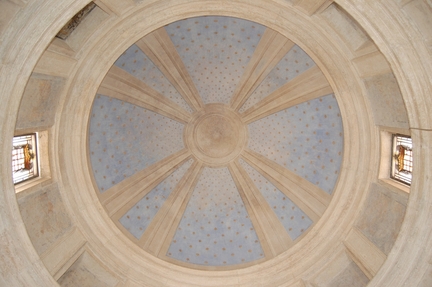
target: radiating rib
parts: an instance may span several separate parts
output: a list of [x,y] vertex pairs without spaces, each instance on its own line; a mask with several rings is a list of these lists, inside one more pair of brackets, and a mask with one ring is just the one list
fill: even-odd
[[174,236],[177,227],[180,221],[192,194],[199,177],[203,169],[203,165],[196,160],[181,180],[175,189],[166,200],[164,204],[157,213],[149,225],[140,239],[138,245],[150,253],[156,256],[160,254],[165,255]]
[[323,214],[330,202],[331,196],[317,186],[311,183],[305,179],[250,149],[246,149],[242,156],[243,159],[263,175],[274,185],[299,207],[302,211],[306,213],[313,222],[316,222]]
[[194,110],[200,110],[203,106],[203,102],[182,60],[170,38],[165,29],[162,27],[141,39],[136,44],[151,60],[159,69],[177,90],[185,100]]
[[289,235],[275,213],[271,208],[264,197],[255,185],[246,172],[237,162],[233,162],[228,166],[244,203],[259,239],[265,254],[268,259],[274,257],[283,252],[292,246],[293,242]]
[[332,93],[332,89],[324,75],[317,66],[314,66],[292,80],[275,91],[258,103],[244,112],[242,115],[243,120],[248,124],[252,122],[260,119],[269,115],[288,108],[306,101],[314,99]]
[[253,92],[271,71],[286,54],[295,44],[279,33],[269,28],[267,28],[256,48],[256,49],[243,74],[231,100],[230,106],[235,110],[239,109]]
[[127,213],[127,206],[132,206],[164,179],[176,168],[186,161],[190,156],[190,152],[187,150],[182,150],[133,175],[119,183],[100,195],[100,200],[105,207],[109,216],[111,217],[116,213],[122,210]]
[[187,123],[191,116],[188,112],[178,105],[151,88],[141,81],[120,68],[113,66],[108,73],[102,83],[98,91],[98,93],[118,99],[145,108],[183,123]]

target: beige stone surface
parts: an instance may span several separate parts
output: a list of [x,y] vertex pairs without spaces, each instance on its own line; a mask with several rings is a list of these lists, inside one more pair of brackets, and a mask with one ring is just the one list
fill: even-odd
[[81,51],[83,47],[90,37],[92,37],[94,33],[97,33],[97,30],[102,28],[105,21],[109,18],[109,14],[103,11],[100,7],[95,7],[82,21],[80,24],[71,34],[65,41],[74,52],[75,50],[77,57]]
[[360,232],[357,228],[353,228],[349,233],[344,243],[351,258],[369,279],[371,279],[376,275],[386,259],[386,255],[373,243]]
[[429,2],[431,1],[414,0],[412,1],[408,1],[404,3],[403,10],[406,11],[410,18],[414,22],[416,26],[420,31],[422,35],[422,39],[427,46],[430,52],[432,52],[432,32],[430,28],[432,25],[432,21],[430,15],[431,10],[432,12],[432,3]]
[[388,196],[385,192],[386,187],[373,183],[371,185],[369,193],[360,216],[355,224],[357,228],[383,252],[387,255],[391,250],[396,240],[405,215],[405,206]]
[[159,69],[176,88],[177,90],[194,110],[198,110],[203,107],[203,103],[193,82],[176,49],[176,48],[170,39],[165,29],[157,29],[157,30],[138,41],[137,46],[157,65]]
[[432,266],[430,263],[429,266],[427,268],[425,273],[421,279],[420,283],[419,283],[418,287],[427,287],[432,285]]
[[194,114],[192,118],[186,127],[184,132],[184,136],[187,146],[195,157],[207,165],[216,167],[225,166],[239,156],[244,149],[248,139],[248,131],[239,114],[223,104],[208,104],[200,111]]
[[81,233],[78,229],[73,228],[59,238],[55,243],[51,245],[49,249],[42,254],[41,258],[46,267],[56,280],[57,279],[64,274],[67,269],[75,262],[80,254],[80,250],[83,249],[86,242]]
[[277,217],[254,184],[252,179],[247,174],[243,168],[236,162],[232,162],[229,167],[230,171],[233,176],[235,181],[238,186],[239,192],[251,218],[264,251],[267,258],[271,258],[280,254],[293,245],[293,241]]
[[99,93],[121,100],[125,101],[161,114],[181,122],[186,123],[190,120],[190,114],[176,104],[166,99],[159,93],[141,81],[135,78],[128,73],[117,67],[112,67],[99,88],[98,93]]
[[48,46],[47,50],[62,55],[67,56],[71,58],[74,58],[75,53],[67,43],[63,40],[59,38],[55,37],[52,41],[50,45]]
[[387,61],[383,55],[378,51],[374,51],[374,52],[363,55],[354,59],[353,61],[355,65],[358,70],[361,77],[367,78],[379,75],[387,74],[391,73],[391,69]]
[[60,286],[65,287],[73,287],[77,286],[88,287],[112,287],[117,285],[119,281],[94,259],[92,255],[87,252],[84,252],[69,269],[65,272],[63,276],[59,278],[58,282]]
[[20,9],[20,6],[16,4],[12,1],[6,0],[7,1],[2,1],[0,4],[0,33],[5,31],[3,30],[8,26],[9,22],[13,20],[16,14]]
[[242,158],[259,171],[285,194],[309,216],[314,221],[318,221],[325,211],[332,197],[316,186],[313,186],[311,183],[292,172],[282,167],[267,159],[263,156],[257,153],[247,149]]
[[[80,286],[116,285],[122,279],[138,286],[296,286],[305,274],[312,278],[330,262],[328,256],[338,249],[342,241],[354,243],[360,240],[365,248],[350,247],[360,256],[364,250],[386,249],[388,255],[383,264],[373,265],[369,287],[430,286],[432,199],[430,192],[432,125],[430,110],[432,66],[428,38],[430,11],[419,7],[430,7],[429,1],[403,1],[406,5],[390,0],[371,1],[340,0],[322,12],[315,12],[315,6],[302,0],[300,5],[315,13],[312,17],[299,13],[290,1],[277,0],[193,1],[137,1],[131,9],[121,7],[111,15],[99,10],[67,42],[76,51],[77,67],[70,71],[66,88],[59,96],[64,100],[53,118],[54,137],[49,148],[53,167],[59,175],[57,196],[34,197],[36,204],[20,202],[25,208],[20,211],[11,181],[10,160],[11,139],[15,129],[20,103],[34,68],[56,33],[87,1],[63,1],[37,0],[32,2],[4,1],[0,4],[2,15],[0,58],[0,112],[2,145],[0,151],[1,164],[0,223],[0,286],[55,286],[55,282],[38,255],[70,222],[65,218],[69,216],[88,242],[88,247],[95,256],[85,253],[61,280],[63,285]],[[311,232],[290,250],[267,262],[241,269],[215,272],[179,267],[155,258],[133,244],[114,225],[95,195],[87,161],[85,136],[90,105],[93,97],[112,63],[130,44],[167,23],[187,17],[207,14],[219,14],[241,17],[262,23],[302,45],[322,69],[340,103],[346,141],[343,168],[333,200]],[[381,233],[384,227],[372,221],[372,217],[361,212],[361,208],[371,200],[367,194],[370,183],[376,180],[380,144],[376,124],[410,129],[415,145],[415,171],[405,216],[392,248],[384,247],[397,235]],[[369,48],[370,41],[374,42],[391,68],[393,76],[373,78],[364,82],[351,60],[358,50]],[[373,252],[355,264],[345,262],[347,269],[332,278],[325,278],[331,286],[364,286],[367,282],[357,266],[379,257],[379,252]],[[379,240],[363,238],[358,234],[349,233],[361,213],[365,221],[380,229],[375,235]],[[380,194],[376,199],[393,211],[386,219],[396,225],[401,223],[401,206]],[[24,224],[33,216],[45,219],[29,226]],[[41,224],[56,228],[41,236]],[[49,216],[49,212],[61,215],[57,220]],[[402,113],[401,102],[406,108],[407,114]],[[393,97],[400,90],[401,100]],[[49,202],[55,202],[50,211]],[[130,6],[125,0],[121,5]]]
[[367,286],[369,280],[359,267],[353,262],[351,262],[342,273],[341,273],[332,280],[328,286],[335,287],[344,287],[348,286],[355,287],[362,287]]
[[272,93],[262,101],[261,101],[244,112],[244,121],[248,124],[259,119],[279,111],[316,98],[332,93],[332,89],[330,86],[328,81],[322,71],[317,67],[313,67],[294,79],[293,81],[290,81]]
[[309,0],[292,0],[293,4],[301,10],[308,14],[308,15],[312,15],[318,11],[326,9],[333,1],[331,0],[307,1]]
[[293,47],[294,43],[282,35],[268,28],[267,28],[254,53],[251,59],[248,63],[246,70],[243,74],[241,79],[235,90],[231,100],[231,105],[234,110],[238,110],[242,105],[274,67],[289,50]]
[[348,14],[344,12],[343,8],[335,1],[320,14],[329,24],[334,30],[344,43],[346,45],[353,51],[355,51],[363,47],[368,41],[368,36],[364,32],[360,26],[354,21],[351,18]]
[[38,129],[41,127],[51,127],[54,123],[55,114],[59,103],[59,96],[62,92],[65,82],[63,78],[34,73],[28,82],[22,99],[16,125],[16,129],[23,129],[27,128]]
[[371,77],[365,79],[365,85],[367,89],[367,93],[371,106],[376,124],[389,127],[404,128],[408,128],[409,124],[405,106],[399,90],[398,84],[395,77],[391,74],[384,74]]
[[144,170],[139,172],[123,181],[118,185],[114,186],[104,193],[99,195],[100,200],[104,205],[109,215],[113,215],[124,207],[130,208],[138,201],[143,192],[145,194],[151,191],[151,189],[159,183],[171,173],[174,169],[176,167],[187,160],[190,156],[190,151],[183,150],[172,155]]
[[119,15],[123,13],[127,10],[133,8],[134,4],[133,0],[122,0],[118,1],[108,0],[96,0],[95,3],[108,14],[114,13]]
[[342,273],[346,270],[345,269],[353,263],[344,246],[340,246],[342,247],[336,252],[328,257],[328,262],[321,270],[317,271],[313,278],[308,278],[303,280],[306,282],[306,286],[321,287],[330,286],[330,283]]
[[157,256],[165,256],[173,237],[181,217],[176,215],[183,213],[192,194],[193,190],[203,169],[203,164],[199,162],[195,162],[188,170],[186,174],[179,183],[174,191],[169,196],[154,220],[153,220],[140,239],[139,244],[150,253]]
[[72,226],[72,223],[68,213],[66,211],[56,183],[52,183],[51,185],[45,186],[42,190],[38,191],[33,195],[30,195],[23,198],[19,202],[21,214],[30,238],[36,250],[39,254],[43,253],[64,234],[70,230]]
[[[91,233],[96,231],[98,235],[90,235],[94,252],[101,254],[103,246],[111,250],[121,249],[125,252],[117,253],[119,256],[115,261],[107,256],[103,256],[110,267],[116,269],[123,264],[130,266],[126,275],[132,280],[144,284],[150,278],[145,278],[140,270],[151,268],[151,273],[157,277],[168,276],[166,280],[171,285],[179,286],[208,285],[219,285],[223,282],[230,285],[236,284],[241,281],[243,286],[270,284],[281,285],[272,280],[293,280],[289,284],[297,284],[299,279],[297,276],[324,258],[320,254],[326,253],[338,240],[328,241],[323,244],[324,235],[314,236],[318,230],[326,234],[330,232],[334,236],[341,238],[343,230],[352,221],[352,216],[344,216],[339,213],[354,212],[354,209],[344,208],[333,209],[340,215],[332,214],[343,221],[336,226],[328,223],[333,221],[326,220],[330,213],[324,214],[322,219],[318,222],[316,232],[305,237],[287,253],[283,253],[268,262],[242,269],[225,271],[203,271],[169,265],[169,269],[157,267],[147,262],[147,260],[154,261],[153,257],[139,250],[128,241],[123,241],[122,237],[108,235],[111,231],[102,229],[111,229],[106,217],[98,211],[94,210],[90,203],[95,200],[91,193],[87,194],[83,193],[82,197],[71,199],[72,205],[82,205],[80,218],[85,213],[86,222],[80,223],[86,225],[90,224],[93,228],[85,228]],[[86,67],[79,68],[80,74],[74,79],[79,85],[74,85],[71,94],[80,95],[80,103],[87,103],[91,100],[80,89],[86,85],[97,86],[97,81],[89,81],[96,76],[92,73],[88,74],[91,70],[99,70],[97,66],[104,67],[105,71],[109,66],[109,62],[97,61],[93,58],[89,57],[81,63]],[[67,102],[69,108],[62,116],[61,130],[65,131],[71,128],[67,119],[71,114],[88,114],[87,105],[76,105],[72,100]],[[341,105],[344,106],[343,113],[347,113],[360,115],[364,107],[363,103],[352,99],[357,99],[350,90],[351,97],[347,98],[341,97]],[[351,193],[336,192],[338,200],[352,205],[361,199],[360,193],[361,185],[351,188]],[[357,125],[369,126],[369,119],[365,118],[347,117],[347,131],[364,130]],[[140,31],[140,35],[146,34],[146,30],[141,30],[149,24],[142,20],[147,18],[139,17],[139,23],[133,16],[123,25],[131,25],[135,31]],[[343,94],[348,95],[347,90],[360,83],[354,80],[350,81],[349,77],[339,77],[346,81],[338,82],[338,90],[344,90]],[[75,117],[74,127],[78,133],[86,130],[86,118]],[[366,143],[370,138],[360,137],[360,133],[348,132],[348,141],[358,141]],[[100,47],[103,51],[97,51],[106,55],[105,59],[114,58],[116,54],[113,49],[104,50],[105,44],[99,41]],[[344,190],[344,185],[348,184],[353,174],[346,173],[341,175],[341,182],[337,189]],[[66,140],[64,148],[68,149],[79,150],[84,146],[80,143]],[[81,170],[79,175],[81,184],[89,185],[87,170]],[[127,27],[118,27],[106,35],[118,39],[118,34]],[[167,220],[164,228],[160,228],[154,238],[163,238],[164,229],[169,227],[171,220]],[[335,58],[340,59],[335,52],[334,58],[321,55],[320,60],[334,62]],[[292,270],[292,273],[275,276],[280,268]],[[67,182],[76,181],[74,173],[65,173]],[[284,30],[267,21],[263,17],[257,20],[263,21],[273,29]],[[84,159],[80,157],[74,159],[71,167],[76,164],[84,166],[78,162]],[[354,149],[347,149],[346,153],[354,155],[358,152]],[[338,67],[349,73],[347,66],[341,63]],[[157,252],[160,245],[157,241],[151,244],[155,247],[154,251]],[[321,76],[319,83],[328,86],[324,77]],[[278,10],[277,6],[270,6],[273,14]],[[69,137],[67,133],[61,132],[60,138]],[[304,258],[308,261],[301,264],[294,264]],[[293,23],[286,22],[286,26],[299,27]],[[369,159],[365,158],[359,165],[367,164]],[[238,7],[228,6],[233,11],[238,11]],[[297,31],[297,36],[307,34]],[[103,41],[112,43],[111,39],[104,39]],[[126,254],[138,254],[132,258]],[[285,19],[296,19],[287,15]],[[366,179],[370,174],[361,175]],[[66,190],[71,188],[67,183]],[[268,268],[271,266],[279,266],[276,268]],[[318,201],[323,199],[318,195]],[[334,51],[332,48],[325,51]],[[103,75],[97,76],[100,80]],[[211,280],[206,278],[211,275]],[[104,221],[108,224],[100,224]],[[188,6],[190,10],[193,6]],[[65,159],[60,159],[61,163]],[[89,221],[94,221],[91,225]],[[147,258],[142,260],[137,258]]]
[[47,49],[39,60],[34,70],[34,73],[38,73],[42,74],[66,78],[75,66],[76,62],[73,58],[48,50]]

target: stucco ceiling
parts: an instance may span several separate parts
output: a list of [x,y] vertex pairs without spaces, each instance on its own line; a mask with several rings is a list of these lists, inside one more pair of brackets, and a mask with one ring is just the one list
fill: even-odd
[[[254,22],[230,17],[208,16],[186,19],[170,24],[148,35],[127,49],[115,62],[94,99],[89,125],[89,157],[98,194],[108,213],[125,235],[148,252],[170,262],[194,268],[238,268],[271,259],[295,244],[312,228],[322,215],[330,200],[339,175],[343,152],[343,132],[339,106],[327,82],[311,58],[299,46],[268,28]],[[125,198],[121,206],[110,206],[104,198],[124,192],[134,194]],[[139,176],[157,175],[150,185],[125,187],[127,182],[139,181]],[[320,199],[317,205],[308,201],[308,197],[299,196],[300,188]],[[122,92],[122,81],[132,83],[137,89],[133,92]],[[161,242],[159,248],[154,249],[154,240]]]

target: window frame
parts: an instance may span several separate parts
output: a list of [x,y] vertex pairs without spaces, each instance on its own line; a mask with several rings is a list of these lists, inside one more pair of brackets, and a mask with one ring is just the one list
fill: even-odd
[[383,126],[379,126],[380,145],[379,162],[377,169],[378,183],[388,188],[394,192],[394,193],[404,197],[405,195],[410,193],[411,186],[391,178],[391,169],[393,153],[393,143],[392,139],[394,134],[400,134],[411,138],[411,133],[409,129],[391,127]]
[[[12,142],[12,149],[11,153],[12,159],[12,179],[15,186],[33,179],[40,177],[40,164],[38,136],[38,132],[34,132],[30,133],[27,133],[14,136]],[[32,162],[31,172],[27,172],[30,174],[25,176],[26,171],[20,176],[16,176],[16,173],[26,168],[17,169],[18,165],[22,166]],[[25,145],[31,143],[31,148],[32,154],[25,150]],[[27,156],[31,156],[33,153],[33,157],[26,163],[25,158],[27,152]],[[21,148],[24,151],[17,151]],[[30,137],[30,139],[25,139],[25,137]]]
[[[413,157],[412,150],[412,138],[407,135],[396,133],[392,135],[392,146],[390,178],[399,182],[410,187],[412,180]],[[399,157],[401,150],[404,154],[403,159],[404,163],[403,164],[404,166],[401,170],[399,167]],[[404,147],[403,150],[397,147],[401,146]],[[408,164],[405,163],[407,160]]]

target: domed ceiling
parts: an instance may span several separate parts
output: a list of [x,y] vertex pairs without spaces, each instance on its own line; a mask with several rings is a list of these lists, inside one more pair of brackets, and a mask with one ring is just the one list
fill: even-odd
[[299,46],[276,32],[257,23],[230,17],[208,16],[182,20],[158,29],[130,46],[117,60],[104,79],[94,100],[89,123],[89,158],[99,198],[107,213],[126,236],[146,251],[166,261],[192,268],[212,270],[240,268],[268,260],[289,249],[305,235],[321,217],[329,204],[338,178],[343,153],[343,131],[339,108],[331,87],[317,65]]

